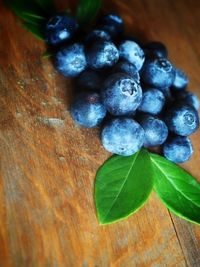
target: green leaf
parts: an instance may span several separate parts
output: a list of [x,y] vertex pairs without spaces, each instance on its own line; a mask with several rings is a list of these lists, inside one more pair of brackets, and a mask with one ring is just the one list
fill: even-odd
[[76,17],[80,25],[84,26],[88,25],[94,20],[98,13],[101,7],[102,3],[102,1],[100,0],[80,0],[80,2],[77,10]]
[[43,59],[47,59],[52,57],[54,54],[52,51],[48,51],[48,50],[44,52],[42,56]]
[[32,33],[38,38],[44,40],[44,35],[43,28],[44,24],[46,21],[46,17],[47,15],[38,3],[34,0],[30,1],[24,0],[5,0],[6,5],[21,19],[22,19],[23,25],[24,27]]
[[132,156],[128,157],[119,156],[115,155],[105,162],[103,166],[101,166],[97,173],[95,185],[95,198],[97,213],[100,224],[107,224],[121,220],[135,212],[140,208],[141,208],[148,198],[152,190],[153,184],[151,169],[151,163],[148,151],[143,149],[138,152]]
[[160,156],[155,154],[150,154],[152,165],[154,177],[154,186],[155,190],[159,197],[167,207],[167,208],[173,212],[177,215],[191,222],[195,223],[200,224],[200,184],[188,173],[180,167]]
[[44,37],[44,33],[43,29],[41,25],[36,25],[26,22],[25,21],[22,25],[38,39],[40,40],[44,40],[45,39]]
[[38,4],[34,1],[18,0],[4,0],[5,4],[19,17],[23,20],[29,23],[36,24],[41,22],[41,20],[45,20],[45,14]]

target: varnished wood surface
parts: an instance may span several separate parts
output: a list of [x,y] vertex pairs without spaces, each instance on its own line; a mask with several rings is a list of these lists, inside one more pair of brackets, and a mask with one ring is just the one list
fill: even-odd
[[[37,40],[23,29],[15,16],[0,3],[0,162],[1,166],[0,189],[0,267],[107,267],[111,266],[122,267],[180,267],[187,266],[200,267],[200,228],[170,214],[154,194],[143,208],[133,216],[126,220],[109,226],[99,226],[96,218],[93,197],[94,178],[97,169],[109,155],[102,149],[98,136],[98,129],[89,130],[78,127],[73,123],[68,111],[73,91],[71,81],[62,77],[56,73],[50,61],[41,59],[41,54],[45,49],[43,43]],[[128,1],[118,0],[112,0],[105,3],[104,10],[113,10],[122,15],[126,23],[128,32],[144,40],[162,40],[168,46],[170,58],[177,66],[181,66],[190,76],[190,90],[200,95],[200,1],[194,0],[132,0]],[[200,130],[191,137],[195,148],[194,156],[184,167],[189,171],[200,181]]]

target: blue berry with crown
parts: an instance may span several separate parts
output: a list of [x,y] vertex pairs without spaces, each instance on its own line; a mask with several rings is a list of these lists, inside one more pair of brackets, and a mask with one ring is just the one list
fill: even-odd
[[103,88],[101,94],[103,103],[108,111],[113,115],[133,115],[135,111],[138,107],[140,104],[142,100],[142,90],[139,84],[130,76],[126,74],[120,73],[110,75],[104,83]]
[[55,58],[55,68],[62,74],[67,77],[74,77],[78,76],[81,72],[85,70],[87,66],[87,63],[85,54],[84,47],[81,43],[75,43],[73,44],[65,47],[61,49],[56,53]]

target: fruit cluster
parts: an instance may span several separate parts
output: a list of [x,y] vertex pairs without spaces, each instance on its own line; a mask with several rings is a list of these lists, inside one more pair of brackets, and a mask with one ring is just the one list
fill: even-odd
[[105,149],[113,153],[125,156],[132,155],[142,147],[156,147],[161,145],[164,156],[168,159],[177,163],[185,162],[191,157],[193,150],[190,140],[188,136],[196,131],[199,126],[199,101],[196,95],[186,90],[189,81],[187,75],[181,70],[173,66],[168,59],[166,46],[159,42],[151,42],[144,45],[133,38],[124,36],[124,24],[122,18],[113,14],[108,14],[101,18],[94,29],[88,33],[83,33],[79,28],[78,24],[74,18],[64,15],[56,15],[49,20],[46,26],[46,40],[48,45],[57,48],[54,60],[55,68],[66,77],[76,77],[76,86],[79,90],[71,107],[71,116],[77,124],[90,128],[102,124],[101,140]]

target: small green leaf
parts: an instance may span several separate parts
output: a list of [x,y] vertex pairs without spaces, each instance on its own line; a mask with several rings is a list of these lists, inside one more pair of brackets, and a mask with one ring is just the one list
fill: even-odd
[[28,22],[29,23],[36,24],[41,22],[41,20],[45,20],[45,14],[38,4],[34,1],[18,0],[5,0],[5,4],[19,17],[24,21]]
[[132,156],[128,157],[118,156],[116,155],[107,160],[97,173],[95,185],[95,198],[97,213],[100,224],[106,224],[115,222],[123,219],[129,216],[140,208],[141,208],[148,198],[152,190],[153,184],[151,169],[151,163],[148,151],[143,149],[138,152]]
[[25,21],[22,25],[37,38],[40,40],[44,40],[45,39],[44,37],[44,33],[43,29],[41,25],[35,25],[31,23],[26,22]]
[[30,1],[22,0],[5,0],[6,5],[22,20],[23,24],[24,27],[32,33],[38,38],[42,40],[44,40],[44,35],[43,28],[44,24],[46,21],[46,14],[38,4],[35,0]]
[[187,220],[195,223],[200,224],[200,184],[188,173],[180,167],[160,156],[152,153],[151,152],[150,157],[151,158],[155,184],[154,185],[155,190],[159,197],[168,208],[177,215]]
[[76,17],[80,25],[84,26],[88,25],[94,20],[98,13],[101,7],[102,3],[102,1],[100,0],[80,0],[80,2],[77,10]]
[[42,56],[43,59],[47,59],[52,57],[54,54],[53,52],[47,50],[47,51],[44,52]]
[[39,15],[30,13],[31,12],[23,12],[22,10],[22,15],[23,15],[25,19],[24,20],[28,19],[29,20],[28,22],[32,23],[33,21],[33,24],[37,23],[37,24],[41,22],[45,21],[45,18]]

